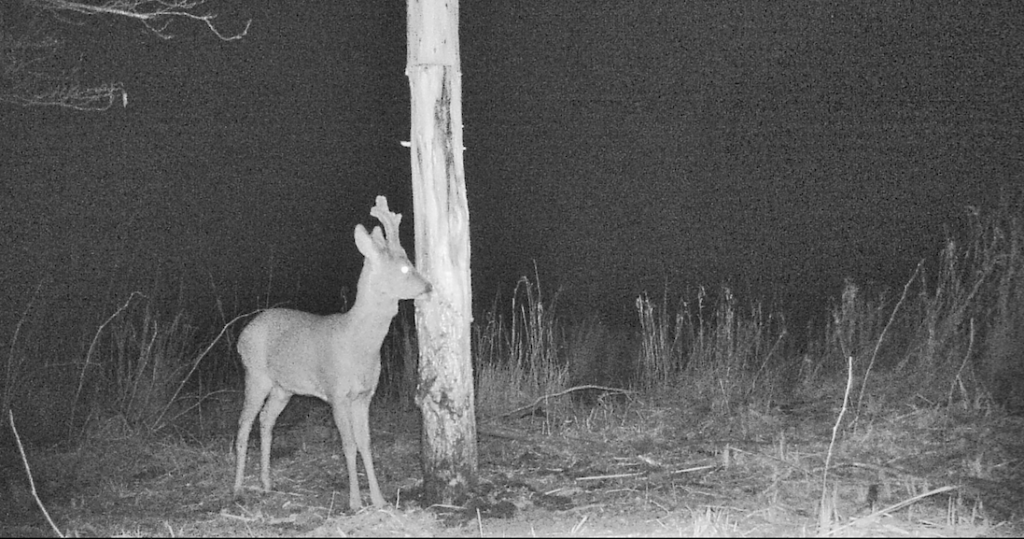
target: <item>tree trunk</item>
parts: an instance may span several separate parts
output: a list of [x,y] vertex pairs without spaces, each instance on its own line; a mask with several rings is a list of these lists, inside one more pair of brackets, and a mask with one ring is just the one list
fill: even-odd
[[419,383],[416,399],[422,413],[421,461],[424,475],[425,505],[461,503],[477,483],[477,454],[471,350],[471,305],[469,224],[463,162],[461,91],[457,0],[408,0],[408,66],[412,101],[411,152],[417,267],[433,284],[433,292],[428,298],[417,301],[417,328],[420,354]]

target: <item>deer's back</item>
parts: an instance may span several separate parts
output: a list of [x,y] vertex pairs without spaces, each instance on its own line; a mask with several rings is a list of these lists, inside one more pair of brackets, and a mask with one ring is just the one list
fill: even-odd
[[315,396],[330,402],[335,395],[372,394],[376,386],[380,368],[378,350],[366,352],[351,344],[356,341],[344,338],[348,330],[345,315],[330,315],[324,316],[288,309],[275,308],[264,311],[249,323],[240,336],[237,347],[249,376],[266,376],[275,384],[293,393]]
[[250,322],[239,337],[237,348],[246,367],[256,366],[255,363],[271,363],[292,358],[299,360],[306,356],[317,353],[329,336],[328,317],[291,309],[275,308],[263,312]]

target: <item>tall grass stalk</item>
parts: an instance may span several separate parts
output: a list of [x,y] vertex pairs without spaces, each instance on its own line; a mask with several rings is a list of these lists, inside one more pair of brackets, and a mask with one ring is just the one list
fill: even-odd
[[18,385],[25,357],[18,353],[16,346],[23,326],[38,296],[39,291],[42,285],[42,280],[37,286],[31,298],[16,325],[10,342],[3,380],[2,396],[0,394],[0,415],[10,413],[12,400],[15,393],[15,389]]
[[898,364],[897,370],[918,373],[918,392],[927,399],[941,399],[954,379],[960,379],[967,399],[982,388],[975,368],[977,361],[968,363],[972,368],[964,369],[964,359],[972,345],[971,327],[975,320],[991,321],[994,307],[1005,301],[1009,291],[999,285],[1021,265],[1021,257],[1013,239],[1011,218],[1008,222],[1003,214],[983,215],[975,214],[971,223],[971,235],[961,242],[951,236],[940,253],[934,285],[923,276],[916,304],[918,314],[912,349]]
[[[241,320],[252,317],[262,309],[239,315],[224,324],[216,336],[211,340],[188,362],[190,366],[187,372],[181,377],[172,395],[167,399],[157,415],[150,425],[153,431],[158,430],[167,425],[163,420],[171,408],[178,400],[181,395],[187,381],[191,379],[204,359],[209,355],[211,351],[223,337],[232,335],[231,329]],[[199,395],[194,405],[181,411],[169,421],[172,422],[180,416],[201,404],[203,400],[224,390],[220,390]],[[168,378],[167,382],[173,383],[173,378]],[[229,345],[235,339],[228,339]]]
[[681,299],[675,313],[671,312],[666,294],[659,307],[645,295],[638,297],[636,304],[642,334],[639,385],[643,390],[673,389],[679,386],[680,376],[702,390],[715,390],[722,399],[720,403],[725,406],[751,395],[760,383],[771,380],[769,363],[776,357],[787,333],[783,316],[766,316],[760,303],[754,302],[748,311],[740,311],[737,300],[729,287],[723,287],[713,313],[705,317],[708,294],[701,286],[693,304]]
[[660,310],[653,304],[645,293],[637,297],[636,304],[641,330],[641,346],[639,372],[636,377],[640,390],[652,390],[669,384],[673,376],[685,366],[683,362],[683,338],[685,329],[689,327],[685,313],[685,305],[677,310],[674,317],[668,308],[668,296],[667,291],[663,294]]
[[511,315],[508,320],[494,309],[486,317],[486,323],[475,331],[475,337],[478,409],[485,415],[494,415],[544,395],[554,394],[564,389],[568,379],[568,367],[559,354],[561,337],[555,316],[554,299],[548,305],[544,301],[539,281],[534,283],[524,276],[517,283],[511,299]]
[[[990,284],[979,294],[985,299],[982,308],[972,310],[979,319],[979,323],[970,325],[970,334],[973,338],[975,326],[980,327],[983,335],[979,365],[986,392],[997,403],[1012,411],[1024,410],[1024,371],[1024,217],[1022,213],[1022,200],[1016,206],[1006,205],[995,213],[975,223],[975,244],[980,246],[974,250],[988,253],[980,257],[982,269],[989,260],[994,268]],[[963,387],[965,381],[962,368],[950,383],[950,387]],[[982,395],[977,391],[974,396],[964,395],[964,401],[979,401]]]
[[[953,398],[954,388],[963,402],[977,402],[986,391],[981,374],[987,373],[992,388],[1005,379],[1017,384],[1024,379],[1024,338],[1018,335],[1024,328],[1024,308],[1018,306],[1024,295],[1024,236],[1018,216],[1003,211],[992,215],[974,214],[967,238],[949,237],[938,254],[934,280],[929,280],[923,264],[919,264],[905,285],[901,297],[894,305],[888,301],[885,292],[871,297],[850,280],[845,283],[841,301],[832,312],[814,358],[826,369],[815,372],[836,373],[852,357],[855,376],[861,385],[857,403],[858,415],[862,409],[870,371],[877,367],[914,379],[914,395],[930,401]],[[984,346],[975,346],[977,326],[985,327]]]
[[[76,411],[85,387],[85,383],[91,363],[92,358],[105,328],[125,310],[127,309],[136,296],[146,297],[137,291],[133,291],[122,305],[101,324],[95,333],[79,370],[78,384],[72,401],[69,421],[70,429],[74,430]],[[69,429],[69,438],[73,437],[73,432]]]
[[154,431],[157,419],[173,399],[177,388],[185,380],[190,358],[195,346],[198,328],[189,323],[184,311],[179,311],[168,319],[157,314],[151,301],[144,301],[112,325],[108,361],[103,370],[107,381],[108,397],[113,404],[115,412],[123,416],[129,426]]

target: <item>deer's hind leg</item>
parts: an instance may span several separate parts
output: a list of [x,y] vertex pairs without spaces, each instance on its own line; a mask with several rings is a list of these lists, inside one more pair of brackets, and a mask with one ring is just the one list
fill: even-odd
[[272,443],[272,430],[278,417],[290,400],[293,394],[276,385],[271,388],[269,397],[260,414],[261,432],[261,482],[265,492],[271,492],[272,484],[270,476],[270,462]]
[[256,417],[259,413],[272,389],[273,383],[269,378],[247,376],[245,383],[244,404],[239,419],[239,426],[235,443],[236,470],[233,494],[236,498],[241,497],[244,472],[251,429]]

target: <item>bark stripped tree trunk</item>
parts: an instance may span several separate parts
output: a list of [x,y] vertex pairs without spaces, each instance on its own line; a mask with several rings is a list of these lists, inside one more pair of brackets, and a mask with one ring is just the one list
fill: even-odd
[[407,75],[410,81],[412,117],[410,138],[414,205],[417,267],[433,283],[434,291],[427,299],[417,301],[417,327],[420,353],[419,382],[416,401],[422,412],[421,462],[424,475],[425,505],[461,503],[477,483],[477,457],[474,397],[470,338],[471,308],[469,223],[463,163],[461,88],[457,0],[408,0],[408,42]]

